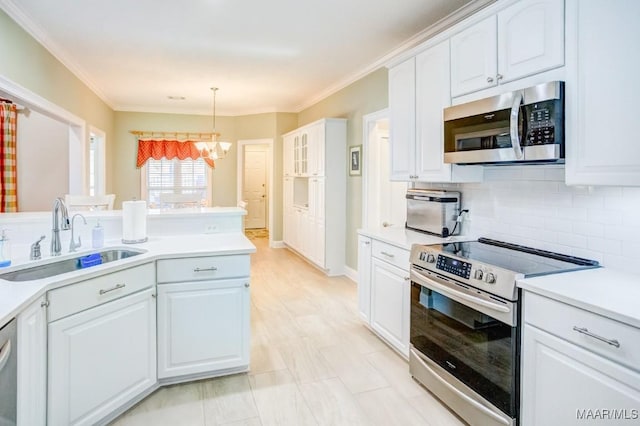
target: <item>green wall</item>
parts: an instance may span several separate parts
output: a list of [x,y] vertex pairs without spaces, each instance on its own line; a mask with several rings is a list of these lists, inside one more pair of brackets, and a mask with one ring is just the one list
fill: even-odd
[[[107,144],[106,148],[107,164],[112,162],[114,153],[110,137],[114,131],[114,111],[105,103],[88,87],[7,15],[4,11],[0,10],[0,75],[14,83],[19,85],[61,107],[86,121],[86,141],[88,141],[89,126],[93,126],[107,133]],[[107,176],[106,188],[108,192],[112,190],[112,180]]]
[[[348,146],[361,145],[363,140],[363,125],[362,116],[388,107],[388,75],[386,67],[372,73],[299,113],[298,124],[303,125],[324,117],[347,118],[347,142]],[[346,235],[346,265],[353,269],[357,269],[357,229],[361,227],[362,217],[362,176],[351,177],[347,176]],[[347,155],[348,150],[346,147],[343,152],[327,153],[327,161],[333,155]]]

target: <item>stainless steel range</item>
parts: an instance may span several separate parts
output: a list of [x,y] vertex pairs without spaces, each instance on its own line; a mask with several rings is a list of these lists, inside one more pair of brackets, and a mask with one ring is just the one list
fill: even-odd
[[413,245],[411,255],[411,272],[410,373],[461,417],[472,425],[517,425],[519,405],[519,364],[520,354],[519,297],[516,280],[527,277],[598,267],[598,262],[488,239],[481,238],[476,241],[431,245]]

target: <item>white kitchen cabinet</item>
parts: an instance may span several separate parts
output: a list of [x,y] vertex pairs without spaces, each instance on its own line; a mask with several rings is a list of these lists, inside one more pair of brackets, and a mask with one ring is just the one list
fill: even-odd
[[33,302],[17,316],[18,324],[18,354],[17,375],[18,379],[17,398],[17,424],[22,425],[46,425],[47,375],[47,331],[46,308],[46,297],[40,297]]
[[636,139],[636,127],[635,106],[637,95],[640,91],[640,82],[637,71],[640,67],[640,52],[633,44],[640,39],[640,27],[637,22],[640,15],[640,2],[632,0],[567,0],[566,9],[567,20],[566,143],[566,182],[570,185],[599,185],[640,186],[640,146]]
[[283,242],[288,245],[291,245],[292,241],[291,239],[294,234],[292,230],[294,226],[293,221],[293,177],[285,177],[283,183]]
[[371,238],[362,235],[358,235],[358,308],[362,319],[369,323],[371,306],[370,288],[371,286],[371,253]]
[[405,270],[374,257],[372,259],[370,296],[371,300],[370,321],[371,327],[382,337],[397,350],[407,358],[409,354],[410,284],[409,280],[408,265]]
[[158,379],[198,374],[212,374],[231,369],[247,369],[249,362],[250,302],[248,277],[243,279],[213,280],[158,285]]
[[250,299],[249,289],[250,261],[249,255],[225,255],[170,259],[165,259],[157,261],[158,303],[158,378],[162,380],[212,376],[233,371],[245,371],[249,365]]
[[[48,328],[49,351],[48,370],[48,425],[84,425],[94,424],[156,384],[156,315],[155,288],[148,289],[108,302],[49,323]],[[149,285],[153,285],[152,276]]]
[[450,94],[449,49],[449,41],[446,40],[389,69],[389,99],[391,163],[391,180],[433,182],[465,182],[482,180],[482,169],[477,166],[458,166],[444,163],[444,144],[443,109],[451,104]]
[[283,226],[284,230],[283,241],[286,246],[296,251],[330,275],[342,275],[345,264],[345,241],[346,223],[344,211],[346,203],[346,155],[336,155],[346,152],[346,120],[327,118],[306,125],[283,136],[287,139],[293,135],[298,137],[300,141],[307,139],[306,162],[306,173],[293,179],[301,179],[305,203],[295,203],[290,200],[289,191],[293,192],[294,202],[296,194],[295,180],[293,184],[293,190],[288,189],[291,184],[285,179],[283,207]]
[[297,135],[290,135],[283,137],[283,174],[285,177],[290,176],[294,176],[295,172],[294,159],[294,140]]
[[[585,416],[597,410],[626,410],[627,415],[632,416],[631,410],[640,406],[640,329],[625,324],[530,292],[524,292],[524,319],[522,351],[522,380],[521,409],[522,425],[528,426],[551,424],[578,425],[594,419]],[[611,424],[626,424],[628,419],[619,422],[611,421]],[[594,333],[596,337],[585,333]]]
[[451,95],[455,97],[484,89],[559,67],[564,65],[564,0],[522,0],[465,29],[451,37]]

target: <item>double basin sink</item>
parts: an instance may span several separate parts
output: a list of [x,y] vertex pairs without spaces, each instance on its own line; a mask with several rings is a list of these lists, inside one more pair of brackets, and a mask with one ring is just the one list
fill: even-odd
[[144,251],[125,249],[110,249],[90,254],[84,253],[74,257],[59,260],[47,263],[24,268],[1,274],[0,279],[15,282],[29,281],[46,278],[69,272],[90,268],[92,266],[103,264],[132,257],[144,253]]

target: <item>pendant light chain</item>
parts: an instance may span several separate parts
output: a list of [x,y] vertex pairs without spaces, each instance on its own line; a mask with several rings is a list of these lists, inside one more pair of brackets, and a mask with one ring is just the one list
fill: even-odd
[[213,128],[213,137],[215,141],[217,139],[215,134],[216,132],[216,93],[218,89],[217,87],[212,87],[211,89],[213,92],[213,116],[212,120]]

